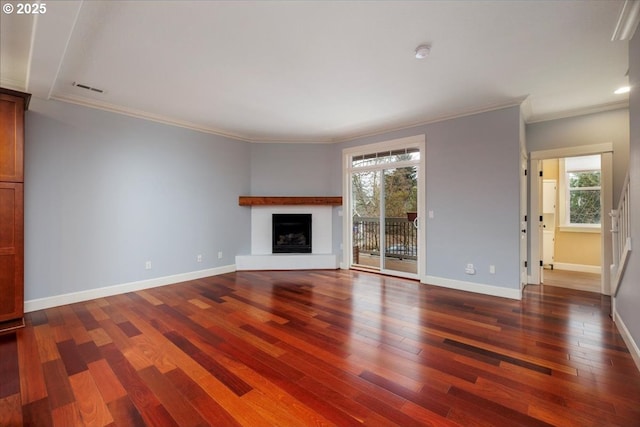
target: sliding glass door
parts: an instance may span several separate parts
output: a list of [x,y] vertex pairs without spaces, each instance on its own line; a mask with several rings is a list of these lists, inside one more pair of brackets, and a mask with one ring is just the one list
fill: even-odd
[[412,166],[383,170],[383,184],[384,214],[382,218],[384,225],[384,258],[382,262],[382,269],[417,274],[418,232],[417,201],[418,165]]
[[419,224],[421,184],[420,180],[421,146],[411,144],[404,147],[398,147],[347,156],[348,169],[350,212],[350,227],[351,267],[367,269],[400,276],[417,278],[419,273],[420,237],[420,229]]

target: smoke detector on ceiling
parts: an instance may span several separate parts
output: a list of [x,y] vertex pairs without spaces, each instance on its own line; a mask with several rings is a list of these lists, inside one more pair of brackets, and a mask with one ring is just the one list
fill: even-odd
[[427,57],[430,53],[431,47],[431,45],[427,44],[422,44],[417,47],[415,51],[415,58],[418,59],[423,59]]

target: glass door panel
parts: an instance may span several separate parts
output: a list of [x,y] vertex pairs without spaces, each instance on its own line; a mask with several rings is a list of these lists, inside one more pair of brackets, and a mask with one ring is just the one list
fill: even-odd
[[389,271],[417,274],[418,236],[417,200],[418,196],[418,166],[411,166],[383,170],[384,182],[382,198],[384,202],[384,214],[382,220],[384,224],[383,230],[384,254],[382,268]]
[[351,199],[353,256],[352,261],[353,265],[367,268],[380,269],[380,223],[381,171],[364,171],[352,173],[351,187],[352,195]]

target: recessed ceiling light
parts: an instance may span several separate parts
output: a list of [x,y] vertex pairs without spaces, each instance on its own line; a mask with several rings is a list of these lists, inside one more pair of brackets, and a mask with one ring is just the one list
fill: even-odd
[[431,45],[425,44],[418,46],[415,51],[415,58],[418,59],[422,59],[426,58],[429,54],[431,49]]
[[614,91],[615,94],[624,94],[630,92],[630,86],[623,86]]

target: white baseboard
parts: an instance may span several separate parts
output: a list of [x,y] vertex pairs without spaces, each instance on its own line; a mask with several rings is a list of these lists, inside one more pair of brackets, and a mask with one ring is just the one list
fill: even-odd
[[522,293],[520,289],[507,288],[491,285],[456,280],[432,276],[423,276],[421,279],[421,283],[459,290],[500,297],[518,300],[522,300]]
[[614,308],[614,321],[623,339],[626,344],[635,363],[639,371],[640,369],[640,350],[622,319]]
[[553,263],[553,268],[558,270],[562,270],[588,273],[601,274],[601,270],[602,270],[600,266],[590,265],[573,264],[567,263]]
[[130,292],[172,284],[236,271],[236,265],[229,265],[220,267],[173,275],[104,287],[48,297],[25,301],[24,306],[25,312],[29,312],[69,304]]

